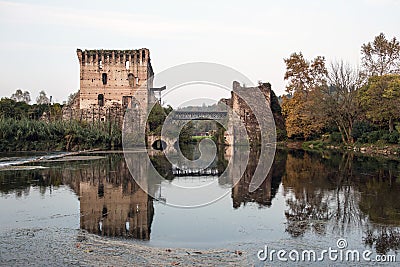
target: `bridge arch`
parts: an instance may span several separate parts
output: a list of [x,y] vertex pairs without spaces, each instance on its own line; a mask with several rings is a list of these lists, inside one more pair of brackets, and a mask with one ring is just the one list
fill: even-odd
[[166,149],[167,147],[167,143],[161,139],[158,139],[154,141],[151,145],[153,149],[162,151]]

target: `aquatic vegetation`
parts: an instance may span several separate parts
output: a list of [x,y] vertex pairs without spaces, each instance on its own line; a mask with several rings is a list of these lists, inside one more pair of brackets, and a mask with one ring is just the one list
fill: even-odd
[[115,124],[106,122],[96,122],[92,124],[76,121],[56,121],[48,122],[37,120],[23,119],[19,120],[10,118],[4,118],[0,120],[0,151],[23,151],[34,150],[38,151],[59,150],[63,150],[72,151],[97,148],[104,149],[116,148],[121,146],[121,131],[119,126]]

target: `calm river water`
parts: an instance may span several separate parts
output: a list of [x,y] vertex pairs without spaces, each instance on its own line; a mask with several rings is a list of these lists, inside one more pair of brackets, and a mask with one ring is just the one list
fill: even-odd
[[[400,161],[380,159],[349,153],[314,153],[302,151],[278,150],[268,177],[257,191],[248,193],[249,178],[254,170],[252,163],[248,165],[244,175],[233,188],[229,180],[219,180],[218,176],[188,176],[174,177],[171,167],[160,155],[152,157],[153,165],[169,179],[153,190],[161,201],[149,197],[133,180],[122,153],[100,153],[72,158],[42,160],[13,167],[7,163],[42,156],[25,154],[1,155],[0,184],[0,234],[4,235],[19,229],[61,229],[72,234],[78,229],[107,238],[120,239],[126,242],[138,242],[149,246],[201,248],[215,248],[240,247],[256,255],[257,251],[266,247],[280,249],[320,249],[336,248],[338,238],[345,238],[348,248],[362,250],[369,249],[378,254],[394,254],[400,247]],[[188,184],[197,185],[213,183],[215,192],[230,190],[227,195],[215,203],[194,209],[175,208],[164,204],[164,200],[189,196],[175,195],[171,185]],[[226,159],[220,158],[213,166],[221,172],[226,166]]]

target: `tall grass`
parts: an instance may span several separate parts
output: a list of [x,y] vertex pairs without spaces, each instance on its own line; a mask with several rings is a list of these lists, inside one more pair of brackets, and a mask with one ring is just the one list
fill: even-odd
[[47,122],[35,120],[23,119],[19,120],[10,118],[4,118],[0,120],[0,151],[29,151],[34,150],[38,151],[59,150],[70,150],[74,151],[78,150],[99,148],[102,149],[108,149],[121,146],[121,132],[120,128],[117,124],[106,122],[97,122],[93,124],[84,123],[76,121],[61,121]]

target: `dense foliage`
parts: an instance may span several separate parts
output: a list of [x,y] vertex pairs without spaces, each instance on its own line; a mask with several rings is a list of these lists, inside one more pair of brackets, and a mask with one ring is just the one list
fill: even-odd
[[288,138],[313,139],[322,139],[325,134],[330,134],[330,140],[335,139],[334,143],[337,143],[337,133],[341,138],[341,143],[345,144],[362,143],[374,143],[380,140],[389,143],[400,143],[399,134],[396,125],[400,119],[400,45],[396,38],[388,41],[383,33],[377,36],[374,41],[363,45],[361,49],[362,57],[362,67],[360,71],[341,61],[331,63],[329,69],[325,65],[325,58],[320,56],[310,61],[306,60],[301,53],[295,53],[285,60],[286,68],[285,78],[288,82],[287,87],[288,96],[283,96],[282,113],[285,118]]
[[359,95],[360,100],[365,112],[366,117],[373,122],[377,123],[388,124],[390,133],[394,131],[394,122],[400,119],[400,75],[386,74],[388,75],[376,76],[370,77],[366,85],[361,88]]
[[75,151],[79,150],[99,148],[100,149],[108,149],[121,146],[121,131],[118,125],[101,122],[91,124],[81,123],[77,121],[72,121],[68,122],[62,121],[47,122],[39,120],[24,119],[18,120],[11,118],[2,118],[0,121],[0,151],[19,151],[34,150],[38,151],[55,150],[71,150]]
[[172,110],[171,106],[164,108],[158,103],[156,103],[152,108],[149,114],[148,118],[148,122],[150,134],[157,135],[161,135],[161,132],[162,126],[165,120],[168,115]]
[[58,120],[62,117],[62,104],[56,103],[51,105],[47,104],[36,104],[30,105],[24,101],[16,101],[12,99],[8,98],[2,98],[0,101],[0,118],[11,118],[19,120],[24,118],[36,120],[43,118],[44,119],[53,121]]
[[46,101],[44,91],[41,94],[43,104],[37,104],[29,105],[26,100],[29,94],[20,92],[17,90],[12,99],[3,97],[0,101],[0,151],[19,151],[34,150],[38,151],[53,150],[70,150],[99,149],[107,149],[121,146],[121,131],[119,126],[111,122],[96,122],[93,124],[75,121],[62,121],[62,105],[56,103],[51,105]]

